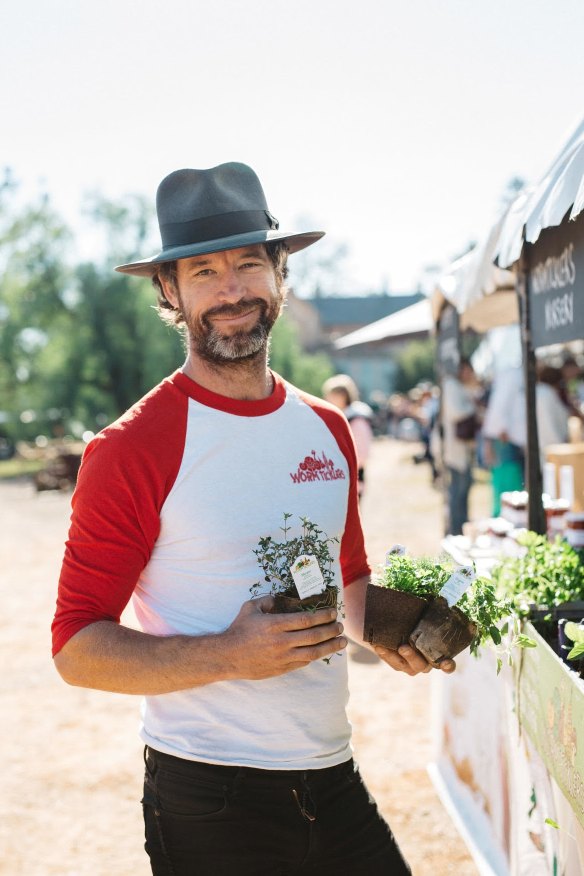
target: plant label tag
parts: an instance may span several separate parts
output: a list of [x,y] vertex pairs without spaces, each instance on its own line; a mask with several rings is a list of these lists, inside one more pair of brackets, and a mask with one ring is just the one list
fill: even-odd
[[439,594],[447,600],[449,607],[454,606],[475,579],[476,574],[473,568],[469,566],[462,566],[455,571],[443,586]]
[[386,567],[390,564],[392,556],[406,556],[406,547],[400,544],[396,544],[386,553],[385,562]]
[[324,592],[326,588],[322,574],[315,555],[302,555],[298,557],[290,568],[290,571],[300,598],[304,598],[308,596]]

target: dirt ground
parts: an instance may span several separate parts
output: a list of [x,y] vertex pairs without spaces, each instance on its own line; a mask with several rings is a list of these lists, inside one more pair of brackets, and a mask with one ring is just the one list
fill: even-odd
[[[0,810],[0,873],[9,876],[147,876],[150,870],[143,848],[140,806],[142,745],[138,737],[139,703],[135,697],[69,688],[60,680],[50,660],[50,624],[54,609],[56,582],[68,523],[70,495],[53,493],[36,494],[29,482],[0,482],[0,591],[3,608],[0,618],[0,706],[4,762]],[[478,872],[431,784],[426,768],[431,758],[431,692],[436,681],[427,675],[412,679],[396,673],[358,648],[350,647],[351,700],[350,717],[353,725],[355,755],[367,782],[411,864],[415,876],[474,876]],[[375,442],[362,514],[371,563],[379,563],[393,543],[405,543],[414,554],[438,553],[442,529],[441,495],[430,486],[429,468],[411,463],[417,446],[380,438]],[[472,488],[471,517],[486,513],[488,499],[485,485]]]

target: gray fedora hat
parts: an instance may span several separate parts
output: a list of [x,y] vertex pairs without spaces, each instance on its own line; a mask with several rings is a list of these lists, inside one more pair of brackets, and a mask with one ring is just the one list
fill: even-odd
[[115,271],[140,276],[152,276],[157,266],[165,262],[272,241],[286,241],[290,253],[301,250],[321,238],[325,232],[288,233],[280,231],[278,222],[269,211],[261,184],[255,172],[246,164],[231,162],[208,169],[184,169],[173,172],[162,181],[157,192],[156,205],[162,244],[162,251],[149,258],[115,267]]

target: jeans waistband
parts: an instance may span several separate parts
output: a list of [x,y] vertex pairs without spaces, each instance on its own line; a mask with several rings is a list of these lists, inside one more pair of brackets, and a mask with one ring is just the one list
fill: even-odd
[[253,785],[270,787],[293,784],[297,781],[310,781],[312,785],[327,784],[345,774],[349,774],[355,772],[355,766],[352,758],[340,764],[331,767],[300,770],[261,769],[245,766],[221,765],[192,760],[164,753],[146,745],[144,754],[148,770],[160,768],[183,774],[223,781],[229,783],[236,779]]

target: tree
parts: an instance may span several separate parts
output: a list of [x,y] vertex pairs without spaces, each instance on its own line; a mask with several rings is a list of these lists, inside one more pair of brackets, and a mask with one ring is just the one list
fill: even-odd
[[277,321],[272,332],[270,355],[270,367],[284,378],[305,391],[317,396],[321,396],[321,390],[323,382],[335,372],[331,360],[324,354],[308,354],[303,351],[298,339],[297,329],[284,313]]
[[397,369],[395,379],[395,388],[397,392],[407,393],[422,381],[435,382],[435,340],[431,339],[412,341],[405,345],[396,357]]
[[148,232],[151,213],[143,198],[129,198],[121,205],[94,195],[90,205],[90,214],[105,240],[105,251],[102,260],[77,265],[74,272],[75,283],[71,301],[71,314],[76,328],[70,337],[65,337],[70,328],[66,320],[57,326],[44,352],[45,366],[52,375],[56,406],[68,409],[91,431],[114,419],[126,410],[149,389],[177,367],[185,356],[180,336],[160,320],[155,309],[155,293],[149,281],[114,272],[113,265],[132,260],[142,249]]
[[24,428],[22,421],[34,422],[39,405],[43,405],[47,391],[42,368],[42,355],[54,323],[65,315],[69,272],[66,261],[66,249],[71,239],[70,231],[53,209],[48,196],[41,192],[30,205],[21,206],[18,200],[19,188],[8,169],[0,186],[0,407],[7,424],[6,430],[16,437]]

